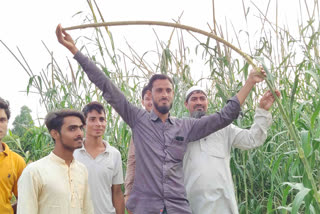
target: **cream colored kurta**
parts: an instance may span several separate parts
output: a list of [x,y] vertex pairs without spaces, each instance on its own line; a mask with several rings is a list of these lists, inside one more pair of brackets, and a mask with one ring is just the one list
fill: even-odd
[[22,174],[18,182],[18,190],[19,194],[18,205],[18,214],[94,214],[92,203],[90,197],[88,185],[88,175],[86,167],[74,159],[69,167],[64,160],[60,158],[51,152],[49,155],[39,160],[28,165]]
[[245,150],[257,147],[263,144],[267,136],[267,130],[270,126],[272,122],[272,118],[271,113],[259,108],[256,111],[254,123],[249,130],[239,128],[233,125],[230,125],[198,141],[189,143],[183,160],[184,180],[187,195],[193,214],[238,214],[238,210],[230,168],[230,158],[231,146]]

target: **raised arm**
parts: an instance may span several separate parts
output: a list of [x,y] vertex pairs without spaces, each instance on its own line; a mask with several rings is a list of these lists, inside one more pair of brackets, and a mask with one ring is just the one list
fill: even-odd
[[245,83],[244,85],[236,95],[241,105],[243,104],[246,98],[249,94],[251,90],[254,86],[255,84],[263,81],[266,76],[266,74],[262,67],[261,68],[261,72],[258,72],[253,69],[251,71],[248,78]]
[[63,30],[60,24],[56,28],[56,33],[58,41],[70,51],[81,66],[87,75],[91,82],[92,82],[103,92],[103,96],[108,103],[115,109],[126,123],[132,128],[141,116],[147,112],[142,109],[140,109],[129,103],[124,95],[112,82],[105,74],[105,73],[98,68],[95,63],[91,61],[88,57],[84,56],[77,48],[71,36]]
[[221,111],[211,115],[200,118],[202,119],[195,120],[189,133],[188,138],[189,142],[198,140],[209,135],[210,134],[223,128],[231,124],[233,120],[237,118],[240,111],[240,107],[244,102],[249,93],[255,84],[263,81],[266,75],[262,67],[261,70],[261,74],[254,70],[250,72],[248,79],[245,84],[240,90],[237,95],[230,99],[225,107]]
[[74,55],[78,52],[78,50],[71,36],[64,30],[63,30],[61,25],[59,24],[56,29],[56,35],[59,42],[61,44],[64,46]]
[[[245,150],[258,147],[262,145],[265,141],[267,137],[267,129],[271,126],[272,122],[272,114],[268,111],[271,107],[275,100],[275,99],[270,91],[267,91],[260,100],[259,108],[257,108],[254,119],[254,122],[250,129],[243,129],[233,126],[230,130],[229,136],[231,141],[232,146],[241,149]],[[276,91],[276,95],[279,97],[281,92]]]

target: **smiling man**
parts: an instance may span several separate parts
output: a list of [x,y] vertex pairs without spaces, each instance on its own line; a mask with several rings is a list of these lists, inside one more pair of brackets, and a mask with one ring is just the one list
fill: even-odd
[[2,140],[5,136],[7,132],[8,125],[8,121],[10,118],[10,114],[9,103],[0,97],[0,214],[11,214],[15,213],[16,208],[16,204],[11,205],[12,194],[14,193],[15,197],[18,198],[18,191],[17,186],[18,180],[22,172],[26,165],[24,160],[21,156],[14,152],[10,150],[10,149],[6,143],[2,142]]
[[[206,137],[194,142],[189,143],[183,160],[184,180],[187,195],[193,214],[239,214],[234,189],[230,167],[230,155],[232,147],[244,150],[255,148],[262,145],[265,141],[267,137],[267,131],[272,122],[272,117],[269,111],[275,100],[271,92],[269,91],[264,94],[260,100],[259,106],[256,110],[254,121],[250,129],[242,129],[232,124]],[[187,91],[185,105],[189,112],[191,117],[196,118],[204,117],[207,113],[208,105],[207,95],[204,89],[198,86],[193,86]],[[280,92],[276,91],[277,96],[280,96]]]
[[134,184],[128,200],[125,206],[131,211],[136,214],[164,213],[175,214],[192,214],[187,200],[183,180],[183,176],[182,161],[188,142],[196,141],[230,124],[233,120],[237,118],[240,110],[240,106],[256,83],[263,81],[265,74],[252,71],[248,79],[237,95],[231,98],[226,105],[220,112],[203,117],[199,119],[179,119],[170,117],[169,111],[171,109],[174,97],[174,85],[172,79],[166,75],[162,74],[156,74],[151,77],[148,84],[152,95],[153,109],[150,114],[144,109],[139,108],[129,102],[124,95],[101,70],[97,66],[78,50],[71,36],[64,31],[59,24],[56,30],[58,41],[70,51],[81,66],[88,77],[102,92],[105,99],[117,112],[127,124],[131,127],[135,144],[135,151],[136,163]]
[[95,212],[95,214],[124,214],[125,207],[124,206],[124,199],[120,184],[123,184],[123,175],[121,154],[116,148],[110,145],[107,141],[103,140],[103,136],[106,128],[106,116],[104,106],[98,102],[91,102],[84,107],[82,111],[84,113],[86,120],[86,124],[85,128],[86,136],[81,149],[77,149],[74,153],[74,158],[86,166],[88,170],[90,190]]
[[89,193],[88,182],[88,174],[85,166],[73,158],[74,149],[81,148],[83,139],[83,128],[85,124],[85,120],[82,113],[74,110],[59,110],[61,111],[52,112],[47,115],[45,119],[45,123],[52,138],[55,144],[54,150],[47,156],[28,165],[21,175],[18,184],[19,199],[18,204],[18,214],[93,214],[93,208]]

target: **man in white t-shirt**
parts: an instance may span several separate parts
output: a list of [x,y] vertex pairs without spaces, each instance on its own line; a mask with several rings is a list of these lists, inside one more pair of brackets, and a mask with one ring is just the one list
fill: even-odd
[[121,155],[119,151],[114,147],[102,139],[106,126],[106,114],[103,105],[98,102],[91,102],[82,109],[86,119],[86,127],[85,125],[86,136],[82,147],[74,152],[75,159],[83,163],[88,168],[88,178],[92,201],[94,206],[95,214],[124,214],[125,210],[123,193],[121,189],[121,184],[123,184],[123,175]]

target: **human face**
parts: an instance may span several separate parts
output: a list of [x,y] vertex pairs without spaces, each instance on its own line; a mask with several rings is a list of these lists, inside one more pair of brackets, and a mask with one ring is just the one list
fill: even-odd
[[88,112],[86,120],[86,136],[97,137],[102,137],[105,131],[106,125],[106,117],[104,112],[102,112],[100,113],[95,110],[90,111],[92,112]]
[[8,123],[8,119],[4,109],[0,109],[0,141],[4,138],[7,132]]
[[200,92],[194,91],[189,98],[185,103],[185,105],[189,112],[191,116],[195,115],[199,115],[203,116],[207,111],[208,106],[208,102],[207,98],[205,94],[199,91]]
[[73,152],[75,149],[80,148],[82,147],[83,137],[84,131],[83,133],[84,127],[84,126],[80,118],[75,116],[69,116],[64,118],[62,127],[59,133],[57,130],[51,130],[50,135],[55,139],[55,143],[61,143],[62,147],[66,150],[71,151]]
[[158,79],[153,82],[152,91],[152,96],[153,106],[154,106],[156,111],[157,111],[161,114],[166,114],[168,113],[172,106],[173,98],[174,96],[173,87],[169,80],[167,79]]
[[147,111],[150,112],[152,109],[152,95],[150,90],[148,90],[145,94],[142,100],[142,104]]

